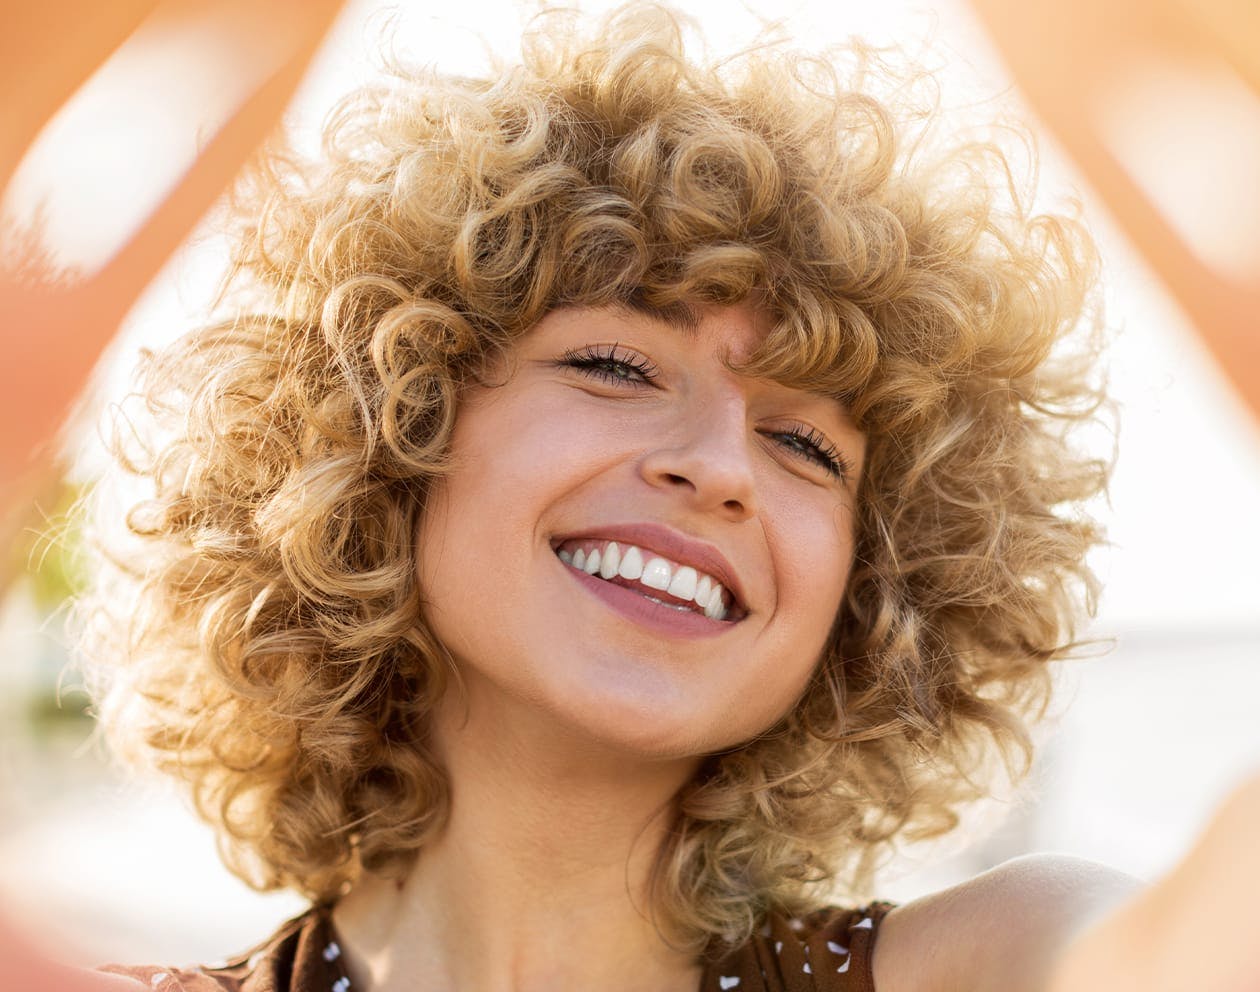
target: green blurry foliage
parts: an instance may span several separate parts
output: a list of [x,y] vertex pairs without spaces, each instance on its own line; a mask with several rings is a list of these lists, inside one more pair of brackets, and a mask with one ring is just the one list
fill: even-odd
[[87,694],[65,678],[69,659],[63,627],[70,599],[85,579],[83,563],[84,545],[79,516],[73,512],[87,486],[62,476],[51,484],[11,546],[7,562],[3,563],[9,579],[5,595],[26,597],[38,619],[38,636],[27,641],[35,646],[26,650],[35,657],[5,659],[5,663],[30,665],[34,669],[26,699],[19,701],[19,708],[36,731],[89,721]]
[[28,527],[15,546],[15,560],[9,563],[18,582],[25,584],[41,613],[52,614],[60,610],[79,586],[84,577],[82,562],[82,534],[71,512],[82,496],[86,487],[63,477],[54,491],[52,506],[40,509],[43,527]]

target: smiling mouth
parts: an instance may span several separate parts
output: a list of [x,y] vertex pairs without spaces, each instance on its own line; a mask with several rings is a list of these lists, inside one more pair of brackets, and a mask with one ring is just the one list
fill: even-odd
[[565,540],[553,549],[562,562],[579,571],[630,590],[657,604],[682,612],[696,613],[716,622],[735,623],[748,614],[717,579],[688,565],[679,564],[635,545],[595,539]]

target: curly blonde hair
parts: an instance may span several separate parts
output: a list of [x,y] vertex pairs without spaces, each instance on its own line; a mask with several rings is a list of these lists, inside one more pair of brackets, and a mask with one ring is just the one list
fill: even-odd
[[124,517],[130,551],[101,531],[111,566],[83,601],[82,656],[102,678],[102,720],[115,743],[185,780],[234,870],[259,887],[291,886],[320,901],[335,898],[363,870],[403,870],[444,822],[450,787],[426,734],[451,661],[425,625],[413,543],[432,483],[443,474],[461,386],[555,307],[630,304],[662,311],[755,299],[776,325],[745,370],[842,399],[868,438],[854,569],[826,651],[799,703],[773,727],[740,747],[710,757],[678,798],[678,817],[654,871],[655,910],[664,932],[687,947],[746,938],[767,911],[805,911],[844,886],[859,892],[878,856],[898,839],[936,836],[956,825],[958,809],[984,792],[993,754],[1027,764],[1029,723],[1048,699],[1047,664],[1076,648],[1073,624],[1096,590],[1084,558],[1101,534],[1079,505],[1104,487],[1108,465],[1077,452],[1069,431],[1095,415],[1103,395],[1089,373],[1097,350],[1096,263],[1089,238],[1072,218],[1032,214],[997,143],[977,139],[932,152],[912,84],[862,47],[813,58],[764,45],[712,66],[688,61],[677,16],[656,6],[623,9],[589,35],[554,14],[527,40],[522,63],[482,80],[403,70],[348,97],[328,123],[320,162],[273,152],[234,195],[233,315],[148,356],[141,394],[161,430],[142,445],[117,437],[118,461],[152,488]]

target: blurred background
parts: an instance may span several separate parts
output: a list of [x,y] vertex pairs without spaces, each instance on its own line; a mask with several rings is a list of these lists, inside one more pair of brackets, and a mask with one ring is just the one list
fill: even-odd
[[[1095,559],[1106,589],[1091,635],[1110,642],[1095,658],[1062,665],[1060,695],[1029,785],[943,847],[906,852],[886,869],[879,895],[904,900],[1028,851],[1054,850],[1092,858],[1148,879],[1170,867],[1232,784],[1260,764],[1260,430],[1171,299],[1050,134],[1040,130],[1040,207],[1062,210],[1078,199],[1103,251],[1112,390],[1120,406],[1119,456],[1110,501],[1097,507],[1113,543]],[[73,961],[211,962],[254,943],[304,904],[292,894],[254,894],[220,868],[211,834],[164,785],[120,777],[93,743],[85,696],[67,667],[62,604],[75,580],[74,533],[55,540],[31,526],[10,549],[14,579],[0,604],[0,900]],[[240,55],[239,39],[142,26],[50,123],[10,184],[2,209],[9,221],[41,223],[58,265],[87,272],[100,265],[176,179],[253,81],[222,70]],[[1139,185],[1202,261],[1231,278],[1260,271],[1260,106],[1255,92],[1224,70],[1139,66],[1099,104],[1099,123]],[[675,0],[700,23],[714,52],[740,49],[771,19],[810,49],[856,34],[875,44],[897,44],[938,71],[945,110],[961,121],[1034,121],[972,10],[961,0],[920,3],[727,3]],[[417,3],[399,6],[361,0],[345,6],[284,119],[299,149],[316,150],[321,120],[339,96],[376,74],[377,54],[386,44],[407,60],[475,74],[491,50],[511,57],[531,8],[500,0],[469,0],[436,16]],[[176,336],[204,313],[226,253],[207,224],[174,256],[128,316],[68,434],[70,473],[39,505],[50,531],[101,463],[96,428],[107,402],[124,394],[139,348]],[[1093,439],[1104,453],[1114,438]],[[587,0],[590,11],[613,5]]]

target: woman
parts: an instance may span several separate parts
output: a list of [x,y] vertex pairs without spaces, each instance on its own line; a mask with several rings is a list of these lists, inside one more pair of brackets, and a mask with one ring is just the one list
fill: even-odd
[[1095,411],[1092,248],[1070,219],[1028,215],[997,148],[974,144],[929,156],[910,105],[874,96],[884,67],[860,50],[835,63],[760,50],[713,68],[687,62],[674,18],[657,8],[630,8],[587,39],[553,17],[531,41],[524,64],[484,81],[409,74],[355,95],[331,121],[320,165],[274,157],[240,194],[229,316],[151,358],[142,392],[161,429],[116,451],[153,489],[126,514],[126,546],[106,530],[98,592],[85,602],[84,657],[102,677],[103,719],[117,746],[183,778],[236,871],[261,887],[294,886],[316,905],[249,956],[222,969],[114,968],[138,989],[645,989],[1045,989],[1068,941],[1129,886],[1101,867],[1023,860],[918,904],[829,909],[838,891],[860,906],[874,865],[896,840],[942,835],[987,787],[992,761],[1027,762],[1027,721],[1045,704],[1049,663],[1073,650],[1073,623],[1095,590],[1083,557],[1100,533],[1076,508],[1105,484],[1106,466],[1075,453],[1065,434]]

